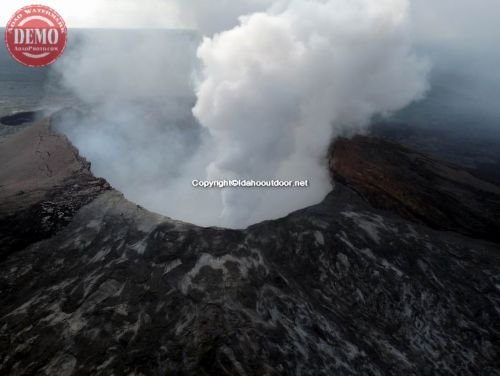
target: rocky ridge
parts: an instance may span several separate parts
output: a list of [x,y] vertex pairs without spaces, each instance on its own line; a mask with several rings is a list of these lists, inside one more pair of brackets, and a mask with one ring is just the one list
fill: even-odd
[[478,178],[472,171],[434,159],[396,144],[372,137],[357,136],[351,139],[340,138],[332,145],[330,153],[330,168],[334,179],[343,183],[356,191],[373,206],[395,212],[405,218],[422,223],[439,230],[458,232],[471,237],[500,242],[500,186]]

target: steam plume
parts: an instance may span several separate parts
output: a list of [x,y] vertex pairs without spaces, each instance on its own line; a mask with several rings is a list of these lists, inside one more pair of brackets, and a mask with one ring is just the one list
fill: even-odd
[[217,147],[215,159],[209,164],[207,171],[210,178],[287,179],[309,179],[312,185],[308,190],[300,191],[288,190],[253,192],[237,190],[223,192],[224,215],[230,224],[243,225],[277,215],[283,215],[292,210],[319,201],[330,189],[326,168],[322,164],[322,159],[333,136],[362,129],[373,115],[394,111],[421,97],[426,88],[427,65],[415,57],[410,47],[408,35],[408,4],[405,0],[308,1],[291,1],[281,10],[273,9],[241,18],[241,24],[233,29],[205,39],[197,53],[204,65],[203,80],[197,91],[198,100],[194,113],[203,125],[209,129]]
[[[132,34],[123,42],[111,37],[104,45],[101,38],[89,38],[65,58],[59,68],[64,84],[93,109],[90,115],[72,122],[65,119],[60,125],[85,156],[92,161],[96,173],[105,177],[131,199],[155,211],[198,224],[241,227],[266,219],[278,217],[305,206],[319,202],[331,188],[323,161],[328,145],[336,135],[361,131],[373,115],[394,111],[421,97],[427,88],[426,79],[428,65],[413,54],[409,37],[408,2],[404,0],[293,0],[289,1],[235,1],[226,18],[216,24],[201,26],[208,34],[197,50],[198,63],[194,57],[198,39],[178,35],[167,40],[149,35],[135,41],[138,50],[128,48]],[[308,179],[311,185],[309,189],[203,190],[191,188],[192,179]],[[241,17],[233,28],[211,36],[212,32],[235,23],[235,12],[259,11]],[[149,53],[159,42],[165,45],[165,52],[154,56]],[[199,78],[194,90],[190,84],[194,76]],[[197,121],[191,115],[191,106]]]

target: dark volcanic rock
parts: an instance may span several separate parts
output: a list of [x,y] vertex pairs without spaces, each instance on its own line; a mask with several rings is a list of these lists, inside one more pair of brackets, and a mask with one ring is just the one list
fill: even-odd
[[0,375],[91,375],[421,375],[446,374],[500,375],[500,254],[496,245],[449,233],[440,232],[374,208],[355,192],[338,182],[333,192],[322,203],[279,220],[265,222],[241,231],[198,227],[150,213],[126,200],[117,191],[95,192],[96,198],[76,212],[69,224],[54,235],[15,252],[0,263]]
[[421,125],[388,121],[386,122],[377,122],[370,127],[370,135],[393,142],[437,159],[468,168],[473,171],[475,175],[499,185],[500,181],[500,132],[484,129],[477,125],[463,129],[456,129],[452,127],[443,128],[432,125],[425,126]]
[[330,155],[330,166],[334,179],[343,182],[359,193],[375,207],[394,211],[406,218],[424,223],[436,229],[459,232],[466,235],[493,241],[500,242],[500,186],[481,180],[465,169],[446,163],[437,161],[426,156],[398,145],[375,138],[357,136],[351,139],[340,138],[332,145]]

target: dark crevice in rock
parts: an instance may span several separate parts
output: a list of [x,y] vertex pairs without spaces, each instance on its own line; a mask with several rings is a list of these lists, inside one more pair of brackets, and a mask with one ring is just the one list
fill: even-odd
[[6,116],[0,117],[0,123],[5,125],[12,126],[17,126],[22,124],[35,122],[43,117],[43,112],[39,111],[29,111],[27,112],[21,112]]

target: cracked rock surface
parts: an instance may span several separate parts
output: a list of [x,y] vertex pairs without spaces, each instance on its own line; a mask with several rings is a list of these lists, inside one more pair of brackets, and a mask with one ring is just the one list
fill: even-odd
[[[450,232],[439,231],[395,213],[375,208],[359,193],[339,182],[321,204],[295,212],[283,219],[264,222],[242,230],[198,227],[148,212],[91,175],[86,164],[75,154],[63,152],[65,164],[50,163],[51,175],[47,177],[44,161],[18,153],[10,164],[40,172],[39,183],[26,178],[24,195],[16,195],[17,186],[2,198],[2,210],[37,206],[57,211],[62,202],[80,197],[65,215],[68,220],[42,238],[35,238],[14,249],[5,239],[18,239],[3,226],[0,245],[9,252],[0,263],[0,374],[13,375],[407,375],[500,375],[500,254],[497,244]],[[35,126],[6,143],[38,138]],[[25,218],[5,216],[1,219],[15,228]],[[44,137],[36,150],[50,150],[51,137]],[[60,192],[72,178],[78,180],[66,196]],[[26,231],[37,231],[39,224],[35,224]],[[58,142],[71,146],[63,137]]]

